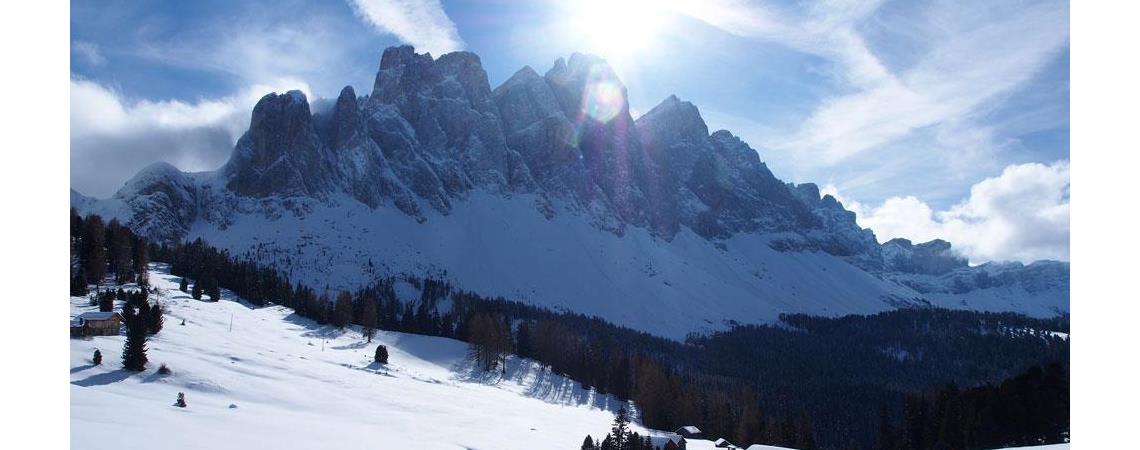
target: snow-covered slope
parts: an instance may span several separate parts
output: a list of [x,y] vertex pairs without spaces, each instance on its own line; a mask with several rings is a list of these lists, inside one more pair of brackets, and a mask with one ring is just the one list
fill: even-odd
[[[152,264],[150,279],[166,312],[164,329],[148,341],[149,367],[140,374],[119,369],[124,336],[103,336],[70,340],[70,432],[73,448],[146,449],[249,448],[253,446],[278,449],[353,448],[495,449],[576,448],[585,435],[604,436],[621,401],[581,387],[577,382],[545,371],[533,361],[509,357],[505,374],[479,372],[466,360],[467,344],[450,339],[381,331],[369,345],[357,330],[319,326],[283,307],[254,308],[224,290],[222,302],[200,302],[177,290],[178,278],[170,275],[163,264]],[[375,365],[370,358],[378,344],[387,345],[390,356],[387,366]],[[71,298],[71,315],[97,309],[80,296]],[[666,433],[632,424],[632,429],[661,443]],[[712,440],[688,440],[688,449],[714,449]],[[103,365],[93,367],[90,357],[95,348],[103,353]],[[187,409],[171,406],[179,392],[186,393]],[[1068,444],[1024,448],[1028,450],[1068,450]],[[173,370],[168,376],[156,373],[161,363]],[[780,447],[753,445],[749,449],[784,450]]]
[[460,51],[434,59],[407,46],[384,51],[372,93],[361,98],[347,86],[329,112],[313,114],[303,93],[267,94],[252,111],[249,131],[238,142],[228,164],[214,172],[184,173],[163,162],[143,170],[110,199],[96,200],[72,191],[72,204],[78,211],[115,217],[146,237],[163,242],[197,238],[271,265],[314,287],[353,288],[396,273],[447,277],[462,289],[601,316],[613,322],[671,338],[725,327],[728,322],[772,322],[781,312],[832,315],[876,312],[896,307],[933,305],[1049,316],[1068,312],[1068,263],[1009,264],[970,268],[943,240],[917,245],[899,239],[880,245],[871,230],[858,227],[854,214],[810,183],[795,185],[782,182],[761,162],[758,152],[726,130],[710,132],[696,106],[672,96],[635,121],[630,114],[621,82],[601,58],[578,54],[557,62],[544,76],[526,67],[492,91],[477,55]]
[[[223,291],[223,302],[200,302],[177,290],[177,279],[155,264],[151,273],[152,284],[163,291],[158,300],[166,307],[165,328],[148,342],[149,369],[139,374],[119,369],[123,335],[71,340],[71,436],[73,448],[143,449],[252,448],[306,449],[317,448],[532,449],[576,448],[586,434],[601,435],[607,432],[619,401],[584,389],[574,381],[544,371],[534,362],[510,357],[506,376],[477,372],[465,359],[466,345],[456,340],[380,331],[371,345],[364,342],[359,332],[317,326],[282,307],[252,308]],[[388,345],[390,357],[387,367],[371,362],[377,344]],[[92,310],[84,298],[72,298],[72,314]],[[186,393],[187,409],[172,407],[178,391]],[[90,358],[95,348],[103,352],[103,365],[92,367]],[[166,377],[155,372],[163,362],[174,372]]]

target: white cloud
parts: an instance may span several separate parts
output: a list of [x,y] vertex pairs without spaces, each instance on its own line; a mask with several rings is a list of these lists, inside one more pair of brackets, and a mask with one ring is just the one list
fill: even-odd
[[71,48],[72,52],[80,56],[89,64],[93,66],[100,66],[106,63],[106,59],[102,54],[98,46],[93,43],[85,41],[73,41]]
[[446,14],[439,0],[349,0],[357,15],[381,32],[394,35],[403,42],[411,45],[421,52],[429,52],[437,57],[442,54],[463,49],[464,43],[459,36],[456,26]]
[[1069,260],[1069,202],[1070,172],[1068,160],[1049,164],[1031,163],[1007,166],[999,176],[986,179],[973,185],[968,198],[944,211],[936,211],[914,196],[889,198],[878,206],[870,206],[843,198],[833,185],[825,186],[821,191],[834,195],[850,210],[855,212],[860,226],[872,229],[881,243],[893,238],[906,238],[916,242],[923,242],[937,238],[946,239],[973,263],[1009,260],[1028,262],[1041,259]]
[[126,99],[116,90],[91,81],[73,78],[70,83],[70,98],[71,186],[82,193],[102,197],[110,195],[141,168],[158,161],[166,161],[184,170],[195,171],[215,169],[227,160],[236,141],[248,126],[249,116],[253,106],[262,96],[270,92],[283,92],[290,89],[300,89],[308,94],[309,88],[305,83],[295,80],[280,80],[274,83],[253,85],[231,96],[187,102],[176,100],[155,101]]
[[926,127],[940,127],[938,134],[943,141],[968,141],[976,147],[998,147],[1003,143],[986,140],[990,133],[972,120],[985,106],[1026,83],[1068,43],[1068,6],[1064,0],[1050,0],[994,5],[988,2],[933,1],[921,15],[907,17],[907,26],[922,29],[927,36],[907,36],[907,43],[920,43],[917,62],[895,72],[889,69],[867,43],[859,26],[875,14],[883,2],[842,0],[810,2],[806,13],[794,14],[739,0],[712,0],[685,12],[734,35],[767,40],[829,59],[839,71],[835,75],[854,89],[850,92],[824,100],[796,130],[779,134],[767,133],[763,146],[790,155],[796,165],[809,167],[832,166],[850,157],[895,143]]
[[913,130],[966,118],[987,101],[1012,90],[1033,77],[1067,42],[1067,10],[1061,5],[1040,3],[979,27],[956,31],[935,45],[916,66],[865,90],[826,101],[783,146],[820,157],[825,164],[834,164],[852,156],[904,137]]

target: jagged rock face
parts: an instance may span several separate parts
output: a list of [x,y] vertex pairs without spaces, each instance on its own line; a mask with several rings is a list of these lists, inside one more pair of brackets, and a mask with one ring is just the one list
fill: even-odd
[[[722,130],[709,135],[707,126],[694,105],[671,96],[636,121],[641,141],[659,169],[658,189],[672,195],[669,213],[680,224],[686,225],[705,237],[722,238],[744,232],[802,231],[815,229],[834,221],[826,208],[817,210],[820,199],[817,191],[814,197],[801,197],[774,176],[752,148],[727,131]],[[849,224],[857,229],[852,215]]]
[[567,195],[577,198],[585,198],[591,189],[586,183],[585,170],[582,160],[582,155],[576,144],[576,131],[573,123],[567,117],[547,82],[528,66],[520,70],[493,91],[493,97],[501,118],[504,134],[510,147],[518,152],[538,183],[553,196],[560,197]]
[[411,193],[399,180],[388,164],[382,151],[369,135],[363,114],[352,86],[346,86],[341,92],[333,109],[327,117],[318,116],[314,118],[317,131],[337,162],[338,177],[345,181],[345,190],[362,203],[374,208],[379,206],[389,198],[402,212],[420,218],[421,212]]
[[333,191],[339,181],[334,166],[336,161],[317,137],[312,124],[312,118],[306,96],[299,91],[291,91],[283,95],[272,93],[264,96],[253,109],[249,131],[239,139],[231,159],[224,168],[227,179],[227,188],[241,195],[253,197],[265,197],[273,195],[321,197]]
[[423,154],[449,194],[461,194],[476,186],[503,191],[528,192],[536,187],[520,155],[507,146],[486,74],[477,55],[466,52],[449,53],[436,60],[425,54],[415,54],[411,46],[389,48],[384,52],[371,96],[372,110],[378,110],[384,105],[393,105],[413,129],[417,149]]
[[574,53],[568,64],[560,58],[544,77],[564,114],[574,126],[574,141],[580,151],[587,186],[597,186],[605,201],[620,221],[635,227],[649,226],[659,233],[660,224],[669,220],[661,218],[668,212],[665,208],[671,200],[668,192],[657,189],[657,170],[652,160],[645,155],[633,120],[630,114],[625,88],[611,68],[599,57]]
[[[620,80],[601,58],[579,54],[557,61],[543,76],[526,66],[492,92],[478,56],[463,51],[434,58],[405,46],[385,49],[370,97],[359,99],[352,87],[343,88],[331,111],[313,116],[303,93],[268,94],[254,107],[248,132],[238,141],[230,161],[216,175],[233,196],[257,199],[286,198],[324,199],[343,193],[374,209],[392,206],[422,222],[426,220],[420,201],[445,215],[474,188],[507,196],[513,192],[533,192],[540,198],[538,210],[549,218],[557,209],[542,199],[558,199],[560,207],[589,217],[595,226],[621,235],[626,227],[646,227],[657,237],[669,240],[686,227],[709,239],[724,239],[740,233],[785,233],[771,245],[780,250],[823,251],[847,258],[864,268],[939,275],[966,265],[939,244],[888,243],[880,248],[872,232],[857,226],[854,214],[812,184],[788,185],[776,178],[751,147],[726,130],[710,133],[696,106],[671,96],[634,122]],[[177,240],[195,219],[225,216],[220,212],[238,202],[165,164],[143,172],[116,196],[138,212],[135,222],[161,240]]]
[[897,238],[882,244],[882,254],[885,266],[887,269],[901,272],[940,275],[968,266],[968,261],[964,258],[953,253],[949,242],[939,239],[915,245],[907,239]]

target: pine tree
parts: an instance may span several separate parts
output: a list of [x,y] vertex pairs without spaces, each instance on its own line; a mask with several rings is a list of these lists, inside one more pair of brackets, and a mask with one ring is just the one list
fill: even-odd
[[612,437],[611,444],[615,450],[629,450],[629,432],[628,425],[630,421],[628,413],[624,405],[620,407],[615,416],[610,435]]
[[369,295],[364,295],[362,299],[360,323],[362,327],[362,334],[370,344],[376,330],[378,318],[377,304],[375,299]]
[[380,344],[375,351],[374,362],[381,364],[388,364],[388,352],[386,346]]
[[208,285],[207,285],[205,294],[210,297],[211,301],[216,302],[220,301],[221,299],[220,287],[217,280],[210,276]]
[[101,217],[97,215],[90,215],[83,222],[84,229],[82,247],[82,258],[85,263],[84,270],[89,284],[100,285],[106,273],[107,263],[105,246],[106,242],[106,231]]
[[179,285],[179,289],[181,292],[186,293],[188,289],[188,281],[186,277],[182,277]]
[[145,283],[148,266],[150,261],[149,252],[146,241],[142,238],[132,233],[132,260],[133,270],[140,278],[140,284]]
[[349,324],[352,316],[352,297],[350,293],[346,291],[342,291],[338,295],[336,299],[331,320],[333,325],[342,329]]
[[163,310],[160,304],[157,302],[149,308],[147,324],[148,331],[151,335],[156,334],[162,330],[164,322]]
[[130,261],[131,251],[131,242],[130,231],[125,227],[116,219],[112,219],[107,226],[107,252],[109,267],[113,274],[117,283],[124,283],[131,279],[134,272]]
[[479,313],[475,315],[466,326],[467,340],[471,345],[471,355],[482,369],[486,371],[494,369],[504,362],[505,355],[512,351],[512,343],[510,327],[504,318],[496,314]]
[[591,436],[587,435],[584,440],[579,450],[596,450],[593,440]]
[[99,308],[101,312],[110,312],[114,310],[114,302],[116,297],[114,293],[110,291],[107,291],[102,293],[97,294],[99,301]]
[[127,305],[124,309],[124,317],[127,327],[127,336],[122,355],[123,367],[128,370],[135,371],[144,371],[147,363],[146,347],[147,331],[145,323],[141,314],[136,312],[134,307]]
[[191,293],[192,297],[196,300],[201,300],[203,294],[203,290],[201,280],[195,280]]
[[102,359],[102,355],[99,349],[94,350],[94,351],[92,360],[94,365],[101,365]]
[[70,284],[70,296],[82,296],[87,295],[88,289],[86,275],[82,267],[71,277]]

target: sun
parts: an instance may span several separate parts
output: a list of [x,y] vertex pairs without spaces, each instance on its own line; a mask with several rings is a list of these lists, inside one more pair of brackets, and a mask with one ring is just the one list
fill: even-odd
[[570,20],[568,24],[577,44],[582,51],[596,54],[613,62],[627,60],[649,50],[659,41],[668,17],[668,2],[659,0],[579,0],[568,4]]

